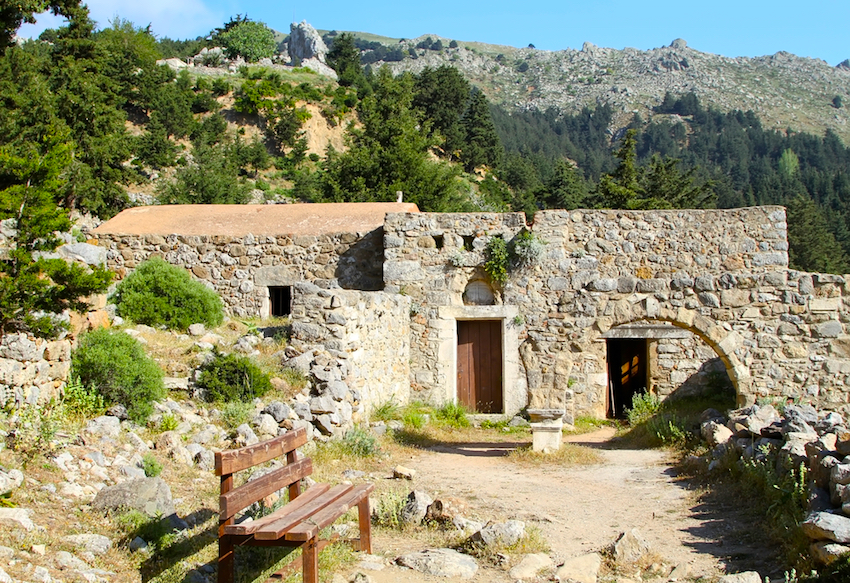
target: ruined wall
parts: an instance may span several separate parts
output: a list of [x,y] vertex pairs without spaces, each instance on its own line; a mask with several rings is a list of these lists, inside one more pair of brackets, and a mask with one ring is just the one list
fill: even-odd
[[348,376],[345,380],[349,387],[358,390],[367,411],[385,402],[407,403],[409,399],[410,375],[409,325],[410,299],[402,295],[379,292],[363,292],[337,289],[325,290],[309,283],[299,283],[293,301],[291,347],[302,354],[319,346],[344,363]]
[[[497,306],[515,308],[522,329],[516,332],[531,407],[548,407],[562,403],[576,414],[603,415],[607,382],[605,333],[617,326],[642,320],[670,322],[694,333],[720,357],[743,403],[768,395],[798,397],[826,408],[847,407],[846,382],[850,380],[850,340],[843,325],[850,317],[842,298],[849,291],[843,276],[801,273],[788,269],[785,211],[780,206],[725,210],[615,211],[541,211],[530,230],[546,242],[542,258],[533,264],[514,269],[504,286],[495,286]],[[390,214],[385,224],[385,282],[388,289],[404,290],[421,307],[412,325],[411,378],[425,395],[451,399],[451,379],[439,374],[451,369],[433,362],[440,357],[453,358],[441,336],[440,307],[462,304],[462,291],[470,280],[482,277],[483,249],[491,236],[501,234],[508,240],[524,227],[521,214],[418,215]],[[463,236],[473,236],[472,251],[463,251]],[[663,357],[673,373],[676,358]]]
[[97,236],[98,245],[107,249],[107,267],[117,274],[117,279],[123,278],[142,262],[157,255],[170,263],[190,270],[193,275],[220,294],[229,313],[239,317],[269,316],[268,286],[290,286],[305,280],[326,288],[342,287],[347,289],[376,290],[382,288],[382,230],[378,229],[369,233],[344,233],[314,236],[260,236],[248,235],[243,237],[156,235],[133,236],[101,234]]
[[0,341],[0,408],[9,403],[22,404],[43,404],[59,396],[70,371],[71,340],[66,339],[51,341],[33,337],[23,334],[5,334]]

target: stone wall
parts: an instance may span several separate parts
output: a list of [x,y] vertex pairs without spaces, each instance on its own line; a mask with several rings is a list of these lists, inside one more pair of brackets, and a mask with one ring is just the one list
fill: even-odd
[[381,292],[361,292],[341,289],[325,290],[309,283],[296,284],[293,302],[291,348],[300,353],[305,353],[319,346],[344,363],[348,376],[345,381],[349,387],[358,391],[367,413],[376,406],[391,401],[401,405],[409,401],[410,373],[410,298],[400,295]]
[[[842,297],[850,291],[843,276],[799,273],[788,268],[785,211],[780,206],[728,210],[610,211],[541,211],[530,230],[545,242],[543,256],[532,264],[513,268],[504,286],[493,285],[482,271],[486,241],[498,234],[509,240],[525,227],[522,214],[389,214],[385,223],[385,289],[402,291],[412,297],[415,316],[411,325],[411,380],[421,393],[435,401],[453,399],[450,360],[454,358],[440,307],[461,306],[469,310],[492,311],[488,316],[517,324],[503,329],[518,340],[519,378],[504,386],[507,393],[527,390],[530,407],[564,407],[576,414],[604,415],[608,381],[605,334],[619,326],[641,321],[664,321],[693,332],[720,358],[743,404],[767,395],[802,398],[824,408],[847,408],[850,376],[850,340],[843,325],[850,317]],[[494,290],[492,306],[464,306],[463,292],[470,281],[482,280]],[[656,354],[656,364],[675,366],[675,358]]]
[[237,317],[269,316],[268,286],[292,286],[300,282],[308,281],[325,288],[339,287],[362,290],[378,290],[382,288],[382,230],[378,229],[368,233],[341,233],[329,235],[275,236],[253,236],[232,237],[224,236],[97,235],[96,244],[107,249],[107,266],[120,280],[146,259],[158,256],[170,263],[190,270],[194,276],[220,294],[229,313]]
[[5,334],[0,341],[0,407],[13,403],[43,404],[59,396],[70,371],[71,341],[66,339],[52,341],[31,337],[25,334]]

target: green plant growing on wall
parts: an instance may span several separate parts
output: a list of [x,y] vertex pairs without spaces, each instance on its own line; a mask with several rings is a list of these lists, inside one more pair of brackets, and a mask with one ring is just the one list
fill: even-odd
[[484,266],[484,270],[490,277],[494,283],[503,284],[507,281],[509,256],[507,243],[503,237],[497,235],[491,238],[488,242],[485,249],[486,259]]
[[513,262],[519,265],[529,265],[539,261],[543,254],[545,242],[537,236],[524,228],[514,238],[509,246],[510,255]]

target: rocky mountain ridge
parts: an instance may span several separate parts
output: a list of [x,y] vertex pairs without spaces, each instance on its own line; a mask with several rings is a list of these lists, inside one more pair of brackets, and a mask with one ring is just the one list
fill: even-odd
[[416,72],[446,64],[456,67],[495,102],[511,109],[543,111],[553,106],[569,113],[604,102],[614,107],[616,124],[625,126],[636,112],[646,119],[669,91],[674,94],[695,93],[703,103],[725,112],[736,109],[755,111],[766,127],[783,130],[804,131],[820,135],[830,128],[850,144],[850,62],[846,61],[834,68],[821,59],[802,58],[786,52],[760,57],[729,57],[701,52],[692,48],[682,39],[676,39],[670,45],[645,51],[632,48],[616,49],[598,47],[588,42],[579,50],[550,51],[456,42],[430,34],[432,41],[441,40],[443,47],[458,46],[434,51],[418,47],[428,36],[398,41],[408,54],[403,60],[392,62],[377,61],[372,67],[387,65],[396,73],[404,71]]

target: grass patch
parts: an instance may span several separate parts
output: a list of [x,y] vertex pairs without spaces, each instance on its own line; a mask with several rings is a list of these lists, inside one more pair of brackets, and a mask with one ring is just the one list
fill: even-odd
[[701,446],[699,427],[699,416],[707,409],[712,408],[722,411],[735,408],[734,391],[714,391],[714,394],[678,398],[673,396],[661,401],[657,396],[647,393],[636,395],[631,408],[627,410],[628,427],[621,435],[622,442],[630,447],[667,447],[683,451],[692,451]]
[[595,449],[570,443],[563,443],[558,451],[549,454],[533,451],[530,444],[516,448],[508,454],[507,459],[516,463],[527,466],[536,466],[545,465],[550,466],[554,464],[566,466],[595,464],[604,462],[603,458]]
[[470,427],[471,424],[467,416],[467,412],[464,406],[457,403],[447,403],[434,411],[433,415],[436,421],[441,425],[457,429]]
[[564,433],[570,435],[578,435],[592,432],[605,427],[613,427],[617,428],[619,426],[617,420],[605,419],[600,419],[595,417],[585,416],[579,416],[574,420],[573,429],[565,429]]

